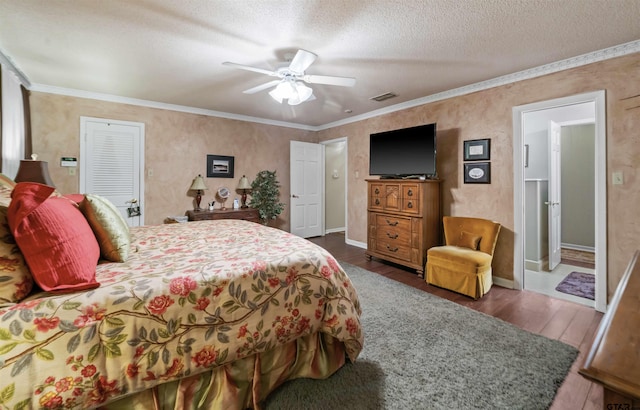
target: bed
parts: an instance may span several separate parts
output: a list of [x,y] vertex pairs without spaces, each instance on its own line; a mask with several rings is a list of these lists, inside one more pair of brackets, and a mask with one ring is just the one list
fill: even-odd
[[[124,262],[109,262],[100,257],[95,269],[95,284],[83,289],[27,290],[24,281],[14,283],[22,300],[0,306],[0,408],[122,408],[133,409],[258,408],[269,393],[288,380],[301,377],[327,378],[348,360],[355,361],[363,346],[363,335],[359,319],[361,311],[356,292],[341,266],[327,251],[310,242],[280,230],[241,220],[216,220],[129,228],[128,256]],[[13,205],[0,202],[0,215]],[[9,222],[9,231],[17,229]]]

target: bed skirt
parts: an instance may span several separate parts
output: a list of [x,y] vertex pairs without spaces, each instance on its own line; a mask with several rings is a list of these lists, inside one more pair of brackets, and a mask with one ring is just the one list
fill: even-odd
[[131,395],[105,405],[100,409],[111,410],[147,410],[238,409],[259,408],[267,395],[288,380],[299,378],[323,379],[330,376],[346,363],[346,350],[343,343],[326,334],[316,333],[305,336],[266,352],[244,358],[233,363],[175,381],[159,385],[154,388]]

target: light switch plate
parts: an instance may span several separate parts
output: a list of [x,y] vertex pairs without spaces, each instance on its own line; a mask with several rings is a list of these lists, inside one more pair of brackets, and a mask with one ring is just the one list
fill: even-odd
[[612,175],[612,184],[615,185],[622,185],[623,183],[623,173],[621,172],[613,172]]

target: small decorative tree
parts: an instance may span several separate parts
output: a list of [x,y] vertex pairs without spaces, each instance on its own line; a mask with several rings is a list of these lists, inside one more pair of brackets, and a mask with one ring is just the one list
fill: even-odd
[[249,206],[258,210],[263,224],[267,225],[270,220],[275,219],[280,215],[286,204],[279,202],[280,191],[279,190],[280,185],[276,178],[276,171],[263,170],[259,172],[251,184],[252,189],[251,194],[251,198]]

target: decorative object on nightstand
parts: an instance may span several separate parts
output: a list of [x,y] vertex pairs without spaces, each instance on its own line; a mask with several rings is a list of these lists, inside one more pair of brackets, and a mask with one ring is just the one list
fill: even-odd
[[203,191],[208,189],[204,183],[203,178],[200,174],[196,177],[195,177],[190,188],[190,190],[192,190],[196,191],[196,206],[194,210],[197,211],[201,211],[202,209],[200,206]]
[[237,187],[238,190],[242,190],[241,203],[241,208],[248,208],[248,205],[246,205],[247,195],[247,191],[251,191],[251,185],[245,175],[244,174],[241,178]]
[[217,191],[217,195],[221,201],[221,210],[226,210],[225,203],[228,198],[229,198],[230,194],[230,192],[228,188],[224,187],[220,187]]
[[17,174],[13,181],[18,182],[36,182],[56,188],[50,177],[48,170],[48,162],[44,161],[37,161],[37,154],[32,154],[31,156],[32,160],[21,160]]

